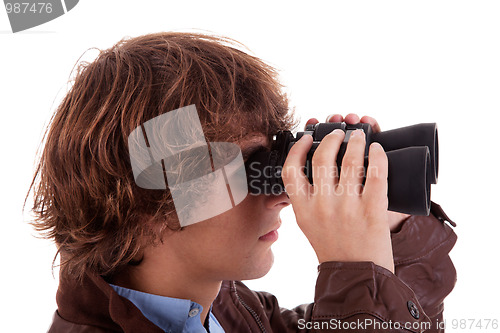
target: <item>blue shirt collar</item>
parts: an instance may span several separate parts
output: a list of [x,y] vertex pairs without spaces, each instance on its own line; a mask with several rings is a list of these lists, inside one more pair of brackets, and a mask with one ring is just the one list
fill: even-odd
[[[203,307],[197,303],[189,300],[160,296],[142,292],[110,284],[113,289],[121,296],[126,298],[132,302],[143,314],[148,319],[166,332],[181,332],[185,333],[196,332],[207,332],[201,322],[200,317]],[[209,323],[210,333],[224,333],[223,329],[210,310],[208,315]]]

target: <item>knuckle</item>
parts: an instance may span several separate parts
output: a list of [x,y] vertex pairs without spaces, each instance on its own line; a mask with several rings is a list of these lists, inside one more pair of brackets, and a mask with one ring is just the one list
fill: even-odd
[[284,165],[281,171],[281,176],[283,180],[287,180],[293,176],[295,168],[293,165]]
[[292,178],[293,172],[294,167],[290,165],[284,165],[281,171],[281,176],[283,181],[286,182],[287,182]]
[[318,214],[319,215],[323,217],[328,217],[332,215],[332,210],[330,206],[326,204],[320,204],[316,206],[316,210]]
[[360,137],[356,136],[357,137],[353,137],[349,138],[349,140],[347,144],[347,150],[352,150],[357,151],[363,149],[365,142],[364,137]]
[[312,162],[313,166],[315,166],[326,165],[328,162],[327,157],[326,159],[325,155],[320,152],[318,152],[313,155]]
[[377,212],[383,211],[386,211],[388,206],[388,199],[386,195],[382,195],[375,198],[373,197],[367,198],[365,205],[367,214],[377,215]]
[[342,216],[341,220],[348,221],[356,221],[357,219],[357,214],[359,214],[359,209],[358,205],[351,205],[345,204],[340,207],[338,212],[339,216]]
[[367,176],[373,180],[378,181],[376,180],[385,181],[387,178],[387,172],[386,168],[381,167],[378,165],[371,165],[368,167]]
[[326,146],[320,147],[319,145],[318,148],[314,153],[311,160],[314,166],[315,165],[322,165],[331,164],[330,155],[328,150]]
[[365,144],[365,140],[364,136],[353,136],[355,137],[350,137],[347,144],[349,148],[349,146],[354,147],[356,148]]
[[375,164],[381,166],[385,166],[387,163],[387,155],[382,151],[378,151],[376,152],[372,152],[370,157],[369,155],[369,163]]
[[351,168],[356,166],[360,164],[359,159],[358,159],[354,156],[351,155],[353,154],[346,154],[343,159],[342,163],[342,167],[344,168],[348,167]]
[[290,157],[290,156],[295,157],[300,155],[300,150],[298,146],[294,144],[290,149],[287,156]]
[[387,160],[387,155],[385,151],[381,149],[380,150],[376,149],[373,152],[372,150],[372,154],[374,158],[379,160],[382,161]]
[[[287,156],[285,161],[284,166],[289,166],[297,164],[299,162],[303,155],[298,151],[294,151],[290,150]],[[292,148],[293,150],[293,147]]]

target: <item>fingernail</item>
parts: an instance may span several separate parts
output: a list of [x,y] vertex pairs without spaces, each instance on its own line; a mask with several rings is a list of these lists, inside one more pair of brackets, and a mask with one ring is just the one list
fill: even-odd
[[299,140],[299,141],[310,140],[308,139],[303,139],[308,136],[312,137],[312,133],[306,132],[304,132],[304,133],[300,139]]
[[377,142],[373,142],[371,145],[371,149],[374,149],[383,150],[383,147]]
[[339,134],[343,134],[346,133],[342,130],[340,129],[336,129],[332,132],[335,133]]
[[364,132],[362,130],[358,129],[354,130],[356,131],[351,132],[351,137],[356,137],[360,136],[359,137],[363,135]]

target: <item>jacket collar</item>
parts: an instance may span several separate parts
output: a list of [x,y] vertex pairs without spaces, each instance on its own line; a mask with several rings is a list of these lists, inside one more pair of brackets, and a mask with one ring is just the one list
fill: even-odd
[[99,327],[112,331],[127,332],[164,332],[147,319],[135,305],[125,298],[119,296],[116,292],[103,278],[96,274],[90,273],[86,273],[81,282],[71,279],[61,277],[56,298],[58,306],[58,313],[64,319],[71,322]]

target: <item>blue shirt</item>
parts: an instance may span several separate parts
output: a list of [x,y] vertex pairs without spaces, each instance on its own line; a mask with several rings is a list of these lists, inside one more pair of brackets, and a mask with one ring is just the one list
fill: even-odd
[[[110,284],[113,289],[120,295],[131,301],[143,314],[148,319],[160,328],[169,333],[192,333],[207,332],[201,322],[200,315],[203,310],[202,306],[189,300],[167,297],[145,293]],[[223,329],[210,310],[208,314],[209,320],[209,333],[224,333]]]

